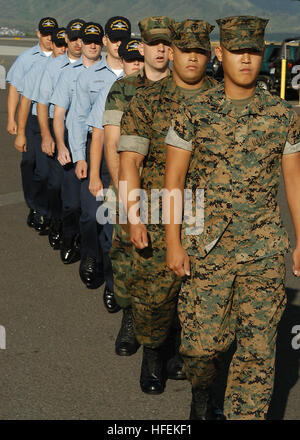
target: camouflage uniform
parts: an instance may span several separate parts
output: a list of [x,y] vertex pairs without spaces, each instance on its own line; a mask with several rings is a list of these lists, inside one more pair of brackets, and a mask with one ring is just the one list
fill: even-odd
[[[132,262],[132,245],[128,235],[118,223],[114,227],[112,246],[110,253],[110,257],[113,269],[114,277],[114,295],[117,303],[123,308],[129,307],[131,303],[130,286],[128,286],[127,279],[124,275],[129,273]],[[147,80],[144,69],[118,81],[113,84],[107,97],[103,118],[102,125],[111,125],[120,126],[120,122],[125,109],[132,98],[140,89],[152,83],[152,81]],[[164,16],[160,17],[151,17],[143,19],[139,24],[142,40],[145,42],[154,37],[151,33],[159,31],[156,35],[165,40],[169,38],[170,34],[169,26],[172,21],[167,17]],[[116,191],[112,183],[110,188]]]
[[[267,412],[273,389],[275,350],[277,326],[285,307],[286,300],[284,288],[284,254],[289,248],[288,237],[282,225],[276,199],[279,182],[282,155],[300,151],[300,126],[298,116],[287,103],[258,88],[251,102],[241,111],[237,111],[232,101],[225,96],[224,85],[220,85],[199,97],[192,98],[176,113],[166,139],[167,144],[191,151],[190,163],[186,178],[186,188],[204,188],[204,223],[202,233],[194,235],[183,235],[182,242],[190,257],[192,275],[183,283],[179,298],[178,308],[182,331],[181,352],[184,358],[186,373],[194,388],[210,386],[216,375],[216,361],[220,352],[225,352],[236,337],[237,347],[231,363],[225,397],[224,412],[228,419],[263,419]],[[257,19],[252,22],[242,17],[241,24],[244,48],[259,48],[255,38],[261,44],[261,33],[266,23]],[[239,26],[240,21],[234,18],[221,20],[221,42],[231,50],[230,41],[237,41],[233,26]]]
[[[131,266],[132,245],[128,235],[118,223],[114,227],[110,257],[113,269],[114,277],[114,295],[117,303],[123,308],[131,305],[130,292],[127,285],[127,278],[123,275],[129,273]],[[125,109],[132,98],[139,89],[150,84],[149,80],[146,78],[144,70],[140,71],[120,80],[116,81],[111,88],[107,97],[103,117],[102,126],[111,125],[120,126],[120,122]],[[109,189],[116,191],[112,182]]]
[[[165,155],[165,145],[164,140],[171,121],[172,115],[176,114],[181,102],[185,99],[184,90],[177,87],[171,76],[158,81],[150,87],[146,87],[132,99],[122,119],[121,126],[121,135],[118,152],[130,151],[136,152],[144,156],[143,167],[141,178],[141,188],[146,190],[149,203],[151,199],[151,189],[162,190],[164,185]],[[167,336],[173,320],[177,302],[177,295],[180,288],[181,280],[165,268],[165,249],[164,228],[162,224],[149,224],[147,228],[152,244],[152,255],[148,258],[144,258],[134,249],[133,254],[133,263],[129,281],[130,283],[136,336],[139,342],[145,346],[152,348],[156,348],[162,345]],[[202,48],[210,51],[209,36],[212,26],[203,21],[187,20],[185,22],[173,24],[174,44],[180,43],[184,48]],[[212,78],[206,77],[202,86],[197,93],[201,93],[216,84]]]

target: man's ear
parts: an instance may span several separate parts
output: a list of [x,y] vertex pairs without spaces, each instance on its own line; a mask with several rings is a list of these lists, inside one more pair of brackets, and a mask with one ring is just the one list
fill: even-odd
[[107,46],[107,37],[105,34],[102,39],[102,42],[104,46]]
[[140,42],[139,45],[138,49],[142,57],[143,55],[144,57],[144,43]]
[[41,34],[39,30],[37,30],[37,37],[40,38],[41,36]]
[[214,50],[215,52],[215,54],[217,58],[221,63],[222,61],[223,55],[223,51],[221,46],[216,46]]

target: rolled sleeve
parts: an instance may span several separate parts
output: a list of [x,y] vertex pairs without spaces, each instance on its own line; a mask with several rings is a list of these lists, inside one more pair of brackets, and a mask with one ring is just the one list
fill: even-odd
[[118,152],[135,152],[145,156],[147,155],[149,149],[150,141],[149,139],[137,136],[131,135],[122,135],[121,134],[118,148]]
[[168,131],[167,135],[165,139],[165,143],[169,145],[189,151],[192,151],[192,141],[187,141],[179,137],[177,133],[175,131],[173,127],[170,127]]
[[290,119],[289,128],[283,152],[284,155],[289,154],[295,153],[300,151],[300,118],[298,114],[293,110],[292,109]]
[[300,151],[300,142],[297,143],[293,145],[291,144],[287,141],[284,148],[283,155],[285,155],[295,153]]
[[124,112],[119,110],[105,110],[103,114],[102,124],[103,126],[108,125],[120,126],[121,124],[121,120]]

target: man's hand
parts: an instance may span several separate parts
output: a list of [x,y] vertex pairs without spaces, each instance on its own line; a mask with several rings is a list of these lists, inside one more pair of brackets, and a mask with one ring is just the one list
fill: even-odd
[[67,163],[71,162],[71,157],[69,151],[65,145],[57,145],[57,159],[62,166],[66,165]]
[[292,255],[293,261],[293,266],[292,271],[293,269],[293,274],[298,277],[300,277],[300,248],[296,248],[293,253]]
[[21,134],[17,134],[14,144],[15,148],[20,152],[26,152],[26,148],[27,140],[25,135]]
[[41,146],[42,151],[49,156],[53,156],[53,155],[55,151],[55,143],[52,137],[53,136],[46,136],[42,137],[42,141]]
[[143,249],[148,246],[147,230],[145,225],[140,223],[136,225],[130,224],[129,230],[130,234],[130,240],[133,245],[138,249]]
[[180,245],[175,245],[167,247],[167,259],[166,261],[167,267],[171,270],[179,277],[189,276],[190,274],[190,267],[189,258],[186,252],[182,246]]
[[101,180],[99,176],[95,176],[95,177],[90,176],[89,186],[89,190],[92,195],[96,198],[99,192],[100,190],[103,196],[103,185]]
[[11,120],[13,121],[8,121],[6,129],[8,133],[12,135],[16,135],[17,133],[17,124],[15,120]]
[[75,172],[75,173],[78,179],[80,180],[86,178],[87,178],[87,172],[88,166],[86,161],[84,160],[80,160],[76,163]]

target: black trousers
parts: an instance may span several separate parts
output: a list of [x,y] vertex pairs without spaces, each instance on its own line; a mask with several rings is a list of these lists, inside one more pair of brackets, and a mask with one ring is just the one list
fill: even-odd
[[[57,150],[55,146],[55,152],[53,156],[47,156],[49,171],[47,186],[48,195],[49,199],[49,216],[54,219],[61,220],[62,218],[62,206],[61,191],[63,179],[63,169],[62,165],[58,162],[57,157]],[[53,127],[53,120],[49,118],[49,126],[51,134],[55,142],[55,137]]]
[[[75,164],[69,163],[63,167],[63,176],[61,189],[62,209],[62,219],[63,237],[73,237],[80,233],[79,222],[81,212],[80,193],[81,181],[76,177],[75,172]],[[65,144],[69,151],[70,151],[68,139],[68,132],[66,129],[65,134]]]
[[[86,154],[88,166],[88,175],[86,179],[81,180],[80,193],[81,212],[80,221],[81,243],[81,248],[82,256],[90,255],[94,257],[102,267],[107,287],[111,291],[113,291],[113,273],[109,253],[112,243],[112,239],[113,225],[108,224],[104,225],[100,225],[97,221],[97,211],[103,201],[99,201],[89,192],[89,176],[90,148],[91,138],[89,135],[87,143],[87,150]],[[104,189],[109,187],[110,181],[110,177],[105,160],[104,155],[102,157],[100,172],[100,177],[102,181]]]
[[47,184],[49,172],[49,167],[47,157],[41,150],[41,135],[39,126],[37,116],[32,115],[30,109],[30,114],[27,121],[25,132],[27,140],[27,151],[22,153],[22,158],[20,166],[24,196],[26,202],[29,208],[34,209],[42,215],[48,216],[48,201]]

